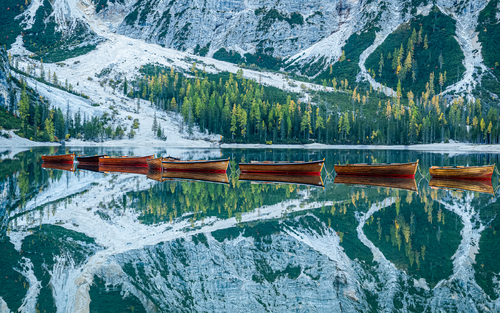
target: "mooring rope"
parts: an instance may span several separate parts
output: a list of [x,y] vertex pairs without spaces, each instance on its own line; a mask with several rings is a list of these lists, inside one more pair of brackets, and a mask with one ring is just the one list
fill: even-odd
[[496,174],[500,176],[500,174],[496,165],[494,167]]

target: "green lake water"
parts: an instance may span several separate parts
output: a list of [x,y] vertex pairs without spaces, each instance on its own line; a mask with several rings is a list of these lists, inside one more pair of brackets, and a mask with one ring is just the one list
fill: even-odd
[[[494,174],[491,183],[461,183],[452,187],[430,187],[437,182],[429,181],[428,167],[435,165],[482,165],[500,163],[498,154],[442,154],[416,151],[368,150],[194,149],[71,148],[52,147],[17,151],[4,151],[0,156],[0,312],[359,312],[500,312],[500,206],[497,201],[499,176]],[[42,167],[41,154],[76,154],[142,155],[153,153],[191,159],[231,158],[226,182],[218,183],[188,179],[168,179],[160,183],[143,172],[137,174],[83,170],[67,171]],[[325,159],[325,167],[316,185],[309,180],[284,183],[239,180],[238,162],[257,161],[310,161]],[[415,180],[350,181],[340,184],[333,171],[334,164],[370,162],[408,162],[418,160],[420,165]]]

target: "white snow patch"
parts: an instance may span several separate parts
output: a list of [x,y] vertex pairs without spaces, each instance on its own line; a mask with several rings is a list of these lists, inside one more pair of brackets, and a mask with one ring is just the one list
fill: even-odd
[[32,261],[28,259],[23,257],[23,261],[22,266],[23,267],[22,271],[17,271],[27,278],[29,284],[29,288],[21,306],[18,310],[20,312],[36,312],[37,298],[39,294],[41,287],[41,282],[37,280],[33,270],[33,266]]
[[21,252],[22,247],[22,243],[25,237],[31,235],[31,232],[27,231],[11,231],[8,235],[11,243],[14,245],[15,250],[18,250],[16,251]]

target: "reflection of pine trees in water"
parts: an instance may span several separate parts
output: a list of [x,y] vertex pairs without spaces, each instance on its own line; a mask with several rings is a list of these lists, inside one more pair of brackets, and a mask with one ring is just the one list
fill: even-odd
[[153,224],[166,221],[170,221],[187,213],[193,213],[189,220],[193,223],[197,220],[212,216],[216,216],[224,219],[234,217],[240,221],[242,213],[251,212],[264,205],[275,204],[291,198],[299,198],[298,192],[309,188],[292,184],[287,185],[271,184],[252,184],[248,182],[238,181],[237,171],[232,171],[229,185],[200,182],[175,181],[168,181],[154,185],[148,190],[128,193],[128,202],[133,204],[142,214],[139,219],[148,224]]
[[[437,195],[437,190],[423,189],[418,197],[415,193],[410,193],[405,197],[397,192],[395,204],[381,210],[372,216],[372,221],[364,227],[365,234],[382,252],[388,260],[395,264],[398,269],[403,270],[417,279],[424,277],[432,289],[439,281],[453,274],[453,265],[451,259],[460,243],[460,231],[462,227],[461,223],[453,218],[454,213],[441,209],[441,205],[433,200]],[[416,195],[417,201],[412,198]]]

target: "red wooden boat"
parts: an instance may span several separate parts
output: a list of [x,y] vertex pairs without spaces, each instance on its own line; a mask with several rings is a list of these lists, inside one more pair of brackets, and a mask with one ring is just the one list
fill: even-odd
[[108,156],[105,154],[101,155],[87,156],[78,156],[76,157],[77,161],[81,164],[86,163],[94,163],[98,164],[99,162],[99,158]]
[[450,166],[444,167],[432,166],[429,170],[430,175],[434,178],[460,179],[472,179],[491,180],[495,165],[488,165],[486,166]]
[[75,171],[75,167],[73,163],[61,163],[49,162],[45,162],[42,164],[42,168],[49,169],[54,169],[68,171],[74,172]]
[[43,154],[42,159],[44,162],[57,163],[73,163],[74,161],[75,155],[73,152],[72,154],[58,155],[44,155]]
[[148,165],[151,169],[166,171],[204,172],[219,173],[225,173],[229,164],[229,159],[215,160],[188,160],[184,161],[176,158],[169,157],[167,158],[161,158],[151,159],[147,161]]
[[278,174],[301,175],[320,175],[324,164],[324,160],[319,161],[305,162],[302,161],[290,162],[279,162],[265,161],[261,162],[257,161],[253,161],[249,163],[239,163],[239,168],[242,173],[257,173]]
[[148,156],[140,157],[130,156],[126,156],[112,157],[108,156],[100,157],[99,160],[99,164],[100,166],[104,165],[127,166],[147,166],[147,159],[150,159],[154,157],[154,155],[150,155]]
[[354,164],[338,165],[334,165],[334,169],[337,175],[367,176],[391,177],[410,178],[414,178],[418,165],[418,159],[416,162],[406,163],[388,163],[366,164]]

